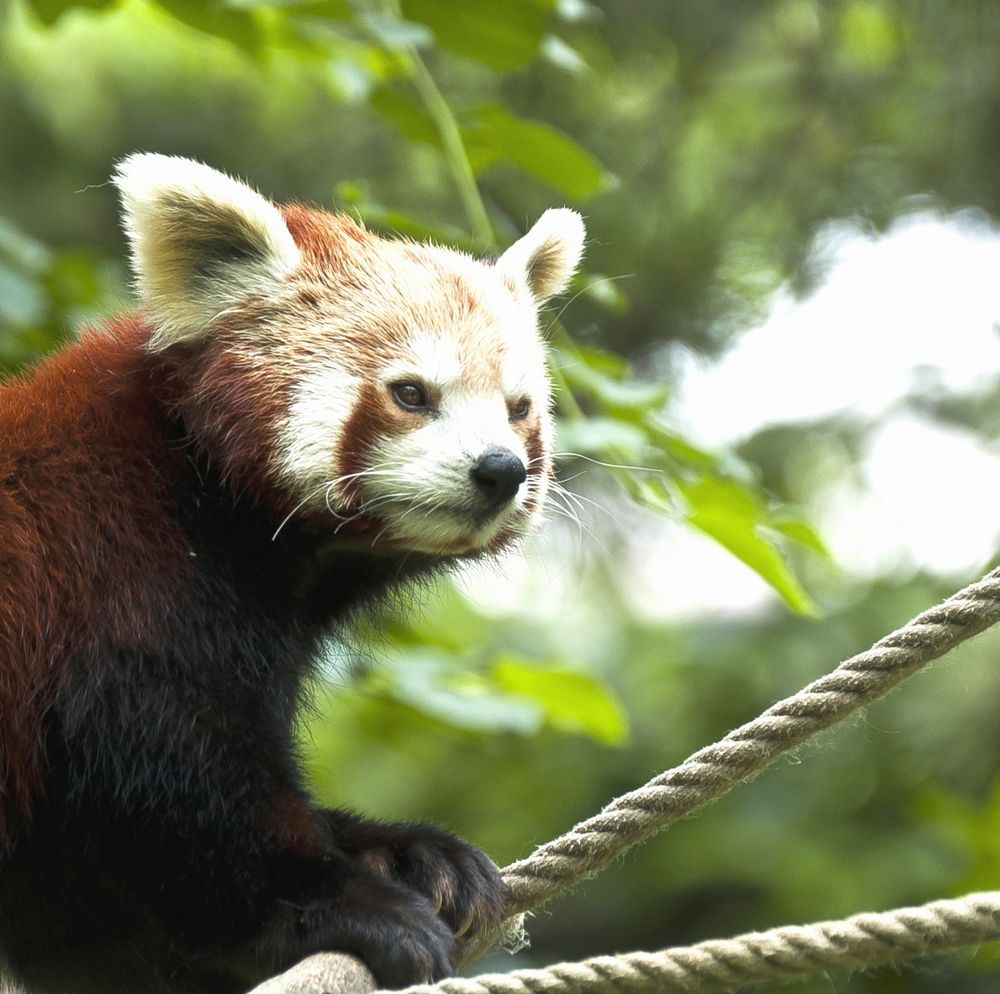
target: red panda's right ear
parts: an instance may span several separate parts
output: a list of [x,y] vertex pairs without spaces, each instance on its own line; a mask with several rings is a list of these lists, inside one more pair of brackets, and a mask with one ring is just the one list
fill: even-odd
[[569,283],[582,257],[585,237],[584,221],[578,212],[567,208],[556,208],[545,211],[529,231],[505,251],[496,264],[501,270],[516,280],[524,280],[537,303],[542,305],[551,297],[563,291]]
[[120,192],[136,285],[156,327],[148,346],[156,351],[178,342],[198,339],[217,317],[253,292],[268,294],[278,288],[283,278],[298,265],[301,256],[278,208],[248,185],[191,159],[144,153],[131,155],[118,164],[113,179]]

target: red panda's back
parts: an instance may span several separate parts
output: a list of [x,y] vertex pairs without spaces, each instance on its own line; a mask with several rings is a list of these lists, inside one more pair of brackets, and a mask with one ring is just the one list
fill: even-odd
[[158,416],[147,383],[148,375],[140,346],[145,333],[140,319],[125,316],[105,329],[89,331],[84,338],[0,387],[0,715],[0,846],[12,814],[27,816],[32,798],[42,786],[42,741],[52,696],[69,660],[85,655],[87,643],[141,641],[150,600],[169,596],[171,558],[181,571],[184,563],[169,517],[161,513],[169,490],[169,467],[179,456],[167,452],[156,426]]

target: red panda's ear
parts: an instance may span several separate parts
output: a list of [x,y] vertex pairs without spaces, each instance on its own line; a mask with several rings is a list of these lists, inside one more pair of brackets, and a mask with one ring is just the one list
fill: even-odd
[[531,293],[539,304],[566,288],[578,265],[583,252],[585,232],[582,216],[567,207],[547,210],[526,234],[507,249],[497,262],[498,267],[506,273],[526,281]]
[[113,179],[120,192],[136,285],[156,325],[149,346],[156,351],[178,342],[197,339],[217,317],[252,292],[272,293],[299,262],[300,253],[277,207],[247,185],[194,160],[154,154],[134,154],[118,164]]

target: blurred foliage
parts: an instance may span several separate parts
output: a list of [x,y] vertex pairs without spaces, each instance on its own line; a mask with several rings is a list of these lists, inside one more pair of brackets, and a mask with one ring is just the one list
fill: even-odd
[[[549,567],[509,566],[513,595],[505,602],[494,578],[472,579],[491,599],[450,584],[370,623],[331,652],[302,731],[320,796],[389,817],[426,817],[449,823],[508,862],[767,706],[949,592],[952,584],[906,575],[864,580],[837,573],[821,539],[795,508],[804,495],[803,460],[818,449],[838,454],[830,473],[851,474],[866,424],[826,423],[760,431],[736,453],[712,453],[671,426],[664,416],[678,346],[714,356],[765,311],[778,286],[806,293],[825,271],[812,239],[827,221],[846,218],[857,232],[880,232],[911,210],[1000,212],[995,142],[1000,126],[1000,17],[992,0],[937,5],[909,0],[703,0],[506,0],[272,0],[0,0],[0,369],[12,374],[101,313],[129,306],[123,247],[107,177],[113,160],[137,148],[192,156],[246,177],[274,197],[336,204],[374,227],[490,253],[517,237],[546,206],[568,202],[588,215],[587,265],[563,309],[546,320],[558,399],[562,483],[554,497]],[[992,635],[898,691],[886,704],[647,847],[532,924],[534,946],[523,962],[674,943],[999,885],[1000,742],[995,732],[1000,676],[987,662],[1000,645]],[[624,593],[621,564],[664,515],[708,536],[744,562],[792,608],[752,617],[645,622]],[[996,439],[1000,433],[996,390],[969,397],[929,390],[908,400],[916,410]],[[942,977],[924,973],[836,980],[838,991],[939,991]],[[992,991],[994,950],[946,964],[952,991]]]

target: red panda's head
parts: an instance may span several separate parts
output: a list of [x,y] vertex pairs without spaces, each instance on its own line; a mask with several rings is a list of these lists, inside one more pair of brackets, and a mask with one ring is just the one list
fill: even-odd
[[123,161],[116,172],[137,283],[153,327],[147,348],[169,363],[182,387],[177,402],[191,435],[240,488],[259,491],[277,516],[307,518],[348,542],[364,542],[376,550],[462,555],[501,548],[528,530],[541,513],[551,470],[552,430],[549,387],[537,317],[541,304],[567,286],[583,250],[582,218],[568,209],[548,210],[528,233],[493,262],[437,246],[377,237],[344,216],[298,206],[278,207],[244,184],[192,160],[140,153]]

